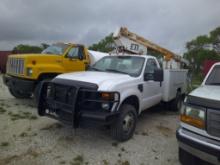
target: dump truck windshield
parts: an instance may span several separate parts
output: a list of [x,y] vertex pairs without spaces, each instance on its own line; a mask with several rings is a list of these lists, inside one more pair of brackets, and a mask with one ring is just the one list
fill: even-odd
[[220,66],[215,66],[208,77],[205,84],[208,85],[220,85]]
[[91,68],[92,70],[101,71],[118,73],[125,74],[136,77],[140,75],[145,60],[143,57],[125,56],[109,56],[103,58],[94,64]]
[[68,46],[67,44],[54,44],[50,46],[41,52],[43,53],[41,54],[53,54],[62,55]]

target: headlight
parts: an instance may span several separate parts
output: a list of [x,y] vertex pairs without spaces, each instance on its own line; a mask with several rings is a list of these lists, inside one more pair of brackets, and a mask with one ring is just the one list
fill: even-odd
[[110,101],[115,101],[119,100],[119,94],[118,93],[110,92],[103,92],[101,93],[101,97],[103,100]]
[[101,108],[104,110],[108,110],[106,111],[112,110],[112,109],[119,101],[119,93],[115,92],[102,92],[100,93],[101,101]]
[[27,68],[27,76],[32,76],[33,72],[32,68]]
[[202,129],[206,128],[205,127],[205,109],[200,108],[191,106],[183,106],[181,110],[181,113],[180,120],[183,122],[196,127]]

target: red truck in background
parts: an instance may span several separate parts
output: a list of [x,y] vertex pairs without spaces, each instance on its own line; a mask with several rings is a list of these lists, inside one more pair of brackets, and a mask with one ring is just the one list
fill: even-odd
[[8,56],[13,52],[9,51],[0,51],[0,73],[5,73],[6,69],[6,65]]

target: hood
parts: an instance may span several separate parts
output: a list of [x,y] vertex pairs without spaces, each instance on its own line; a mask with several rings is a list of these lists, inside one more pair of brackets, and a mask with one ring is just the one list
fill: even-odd
[[130,75],[114,73],[106,72],[88,71],[84,72],[78,72],[62,74],[57,76],[56,78],[63,79],[73,80],[77,81],[81,81],[86,82],[93,83],[99,86],[98,90],[103,90],[107,91],[109,90],[113,90],[112,88],[117,84],[122,83],[126,83],[130,80],[134,80],[134,77],[128,76]]
[[198,97],[211,100],[220,101],[220,86],[212,85],[205,85],[201,86],[190,93],[189,95],[192,96]]
[[26,64],[28,65],[31,64],[32,66],[32,61],[35,61],[38,65],[39,63],[41,64],[45,64],[45,63],[47,64],[52,63],[50,64],[56,63],[60,63],[62,59],[62,55],[48,54],[20,54],[16,55],[10,55],[9,59],[18,58],[24,59]]
[[11,55],[8,57],[13,58],[33,58],[41,56],[40,57],[42,58],[43,57],[47,58],[50,57],[48,58],[53,57],[61,56],[63,55],[49,54],[44,54],[38,53],[40,54],[17,54]]

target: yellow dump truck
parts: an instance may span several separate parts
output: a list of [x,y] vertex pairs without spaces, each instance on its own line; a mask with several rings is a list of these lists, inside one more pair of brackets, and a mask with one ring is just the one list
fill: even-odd
[[[7,62],[7,71],[3,78],[4,83],[8,86],[10,92],[14,97],[19,98],[29,98],[33,95],[37,97],[40,86],[40,82],[51,79],[59,74],[68,72],[81,71],[85,70],[92,60],[94,61],[94,56],[91,60],[91,53],[87,49],[87,48],[82,45],[74,44],[70,44],[59,43],[51,45],[47,48],[40,54],[30,54],[14,55],[10,55]],[[104,53],[99,53],[100,58]]]

